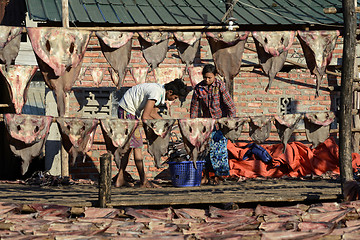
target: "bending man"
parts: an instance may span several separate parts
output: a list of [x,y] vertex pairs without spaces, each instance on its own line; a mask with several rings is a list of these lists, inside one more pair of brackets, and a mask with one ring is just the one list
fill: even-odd
[[[181,97],[185,97],[187,93],[186,86],[181,79],[175,79],[175,80],[164,85],[156,83],[145,83],[134,86],[125,93],[119,103],[118,116],[123,119],[158,119],[162,118],[158,113],[160,105],[165,105],[165,100],[173,101]],[[115,187],[128,186],[132,186],[134,185],[126,181],[124,177],[125,172],[129,159],[131,151],[133,150],[135,163],[139,174],[141,187],[158,187],[157,185],[150,182],[146,178],[144,169],[142,148],[143,146],[143,139],[139,128],[137,128],[130,140],[130,150],[124,156],[121,162],[118,176],[116,180]]]

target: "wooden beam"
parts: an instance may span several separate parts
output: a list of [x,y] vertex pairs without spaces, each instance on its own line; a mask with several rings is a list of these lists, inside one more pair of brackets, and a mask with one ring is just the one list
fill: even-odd
[[[64,176],[69,176],[69,155],[66,151],[63,145],[61,147],[61,175]],[[68,0],[62,0],[62,24],[64,28],[69,28],[69,19]],[[67,103],[69,102],[69,98],[68,94],[65,94],[65,103]],[[69,115],[68,114],[67,109],[66,107],[65,116]]]
[[[202,26],[194,25],[192,26],[129,26],[107,27],[71,27],[71,29],[81,30],[96,31],[186,31],[184,30],[193,31],[203,31],[220,30],[227,31],[229,26],[228,25],[220,26]],[[234,24],[233,28],[235,29],[240,28]]]
[[[323,10],[325,14],[330,14],[343,13],[343,8],[330,7],[328,8],[324,8]],[[355,7],[355,11],[356,13],[360,13],[360,7]]]
[[69,28],[69,19],[68,0],[62,0],[62,23],[63,27],[68,28]]
[[351,130],[352,124],[352,102],[353,92],[352,88],[353,86],[356,43],[356,29],[357,27],[354,0],[342,0],[344,24],[344,32],[343,36],[344,40],[343,51],[343,59],[341,83],[340,104],[339,139],[339,150],[340,172],[342,191],[344,194],[344,183],[347,181],[353,180],[352,157],[352,134]]
[[[69,156],[68,152],[67,152],[62,143],[61,148],[61,175],[64,176],[69,176]],[[69,94],[67,93],[65,93],[64,102],[65,100],[65,113],[64,117],[67,117],[69,113]]]

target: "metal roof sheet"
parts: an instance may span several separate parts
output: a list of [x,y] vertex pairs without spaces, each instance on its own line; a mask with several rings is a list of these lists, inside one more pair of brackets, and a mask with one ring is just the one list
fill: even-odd
[[[226,12],[224,0],[69,0],[69,20],[76,25],[78,23],[105,24],[116,25],[184,25],[221,25],[221,20]],[[234,9],[233,15],[238,25],[297,25],[306,24],[329,25],[342,25],[343,21],[342,14],[324,14],[323,9],[327,7],[342,7],[341,0],[238,0]],[[30,18],[36,21],[44,21],[61,22],[61,0],[26,0],[27,7]]]

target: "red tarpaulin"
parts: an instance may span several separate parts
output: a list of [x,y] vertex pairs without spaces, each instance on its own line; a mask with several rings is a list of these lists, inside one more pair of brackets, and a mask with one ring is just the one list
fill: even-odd
[[[299,177],[311,174],[320,175],[329,171],[340,175],[339,162],[339,148],[334,139],[331,137],[321,144],[315,149],[311,149],[307,146],[299,142],[292,142],[287,145],[285,153],[283,153],[283,144],[267,145],[260,145],[266,149],[273,159],[270,163],[265,163],[257,159],[252,155],[249,159],[242,160],[244,155],[250,149],[246,147],[249,143],[233,143],[228,141],[229,164],[230,168],[230,175],[241,176],[249,178],[261,177],[270,177],[277,178],[286,175],[293,177]],[[357,171],[357,166],[360,166],[360,155],[356,153],[352,153],[352,166]]]

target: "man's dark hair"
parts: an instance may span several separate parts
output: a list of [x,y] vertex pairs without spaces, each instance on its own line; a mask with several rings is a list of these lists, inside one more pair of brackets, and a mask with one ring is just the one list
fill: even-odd
[[187,85],[182,81],[183,80],[178,78],[170,82],[165,84],[164,86],[165,90],[172,90],[173,92],[173,94],[178,95],[180,97],[186,97],[187,93]]
[[204,66],[203,69],[202,73],[203,77],[206,73],[213,73],[215,76],[217,73],[217,71],[214,65],[210,64],[208,64]]

